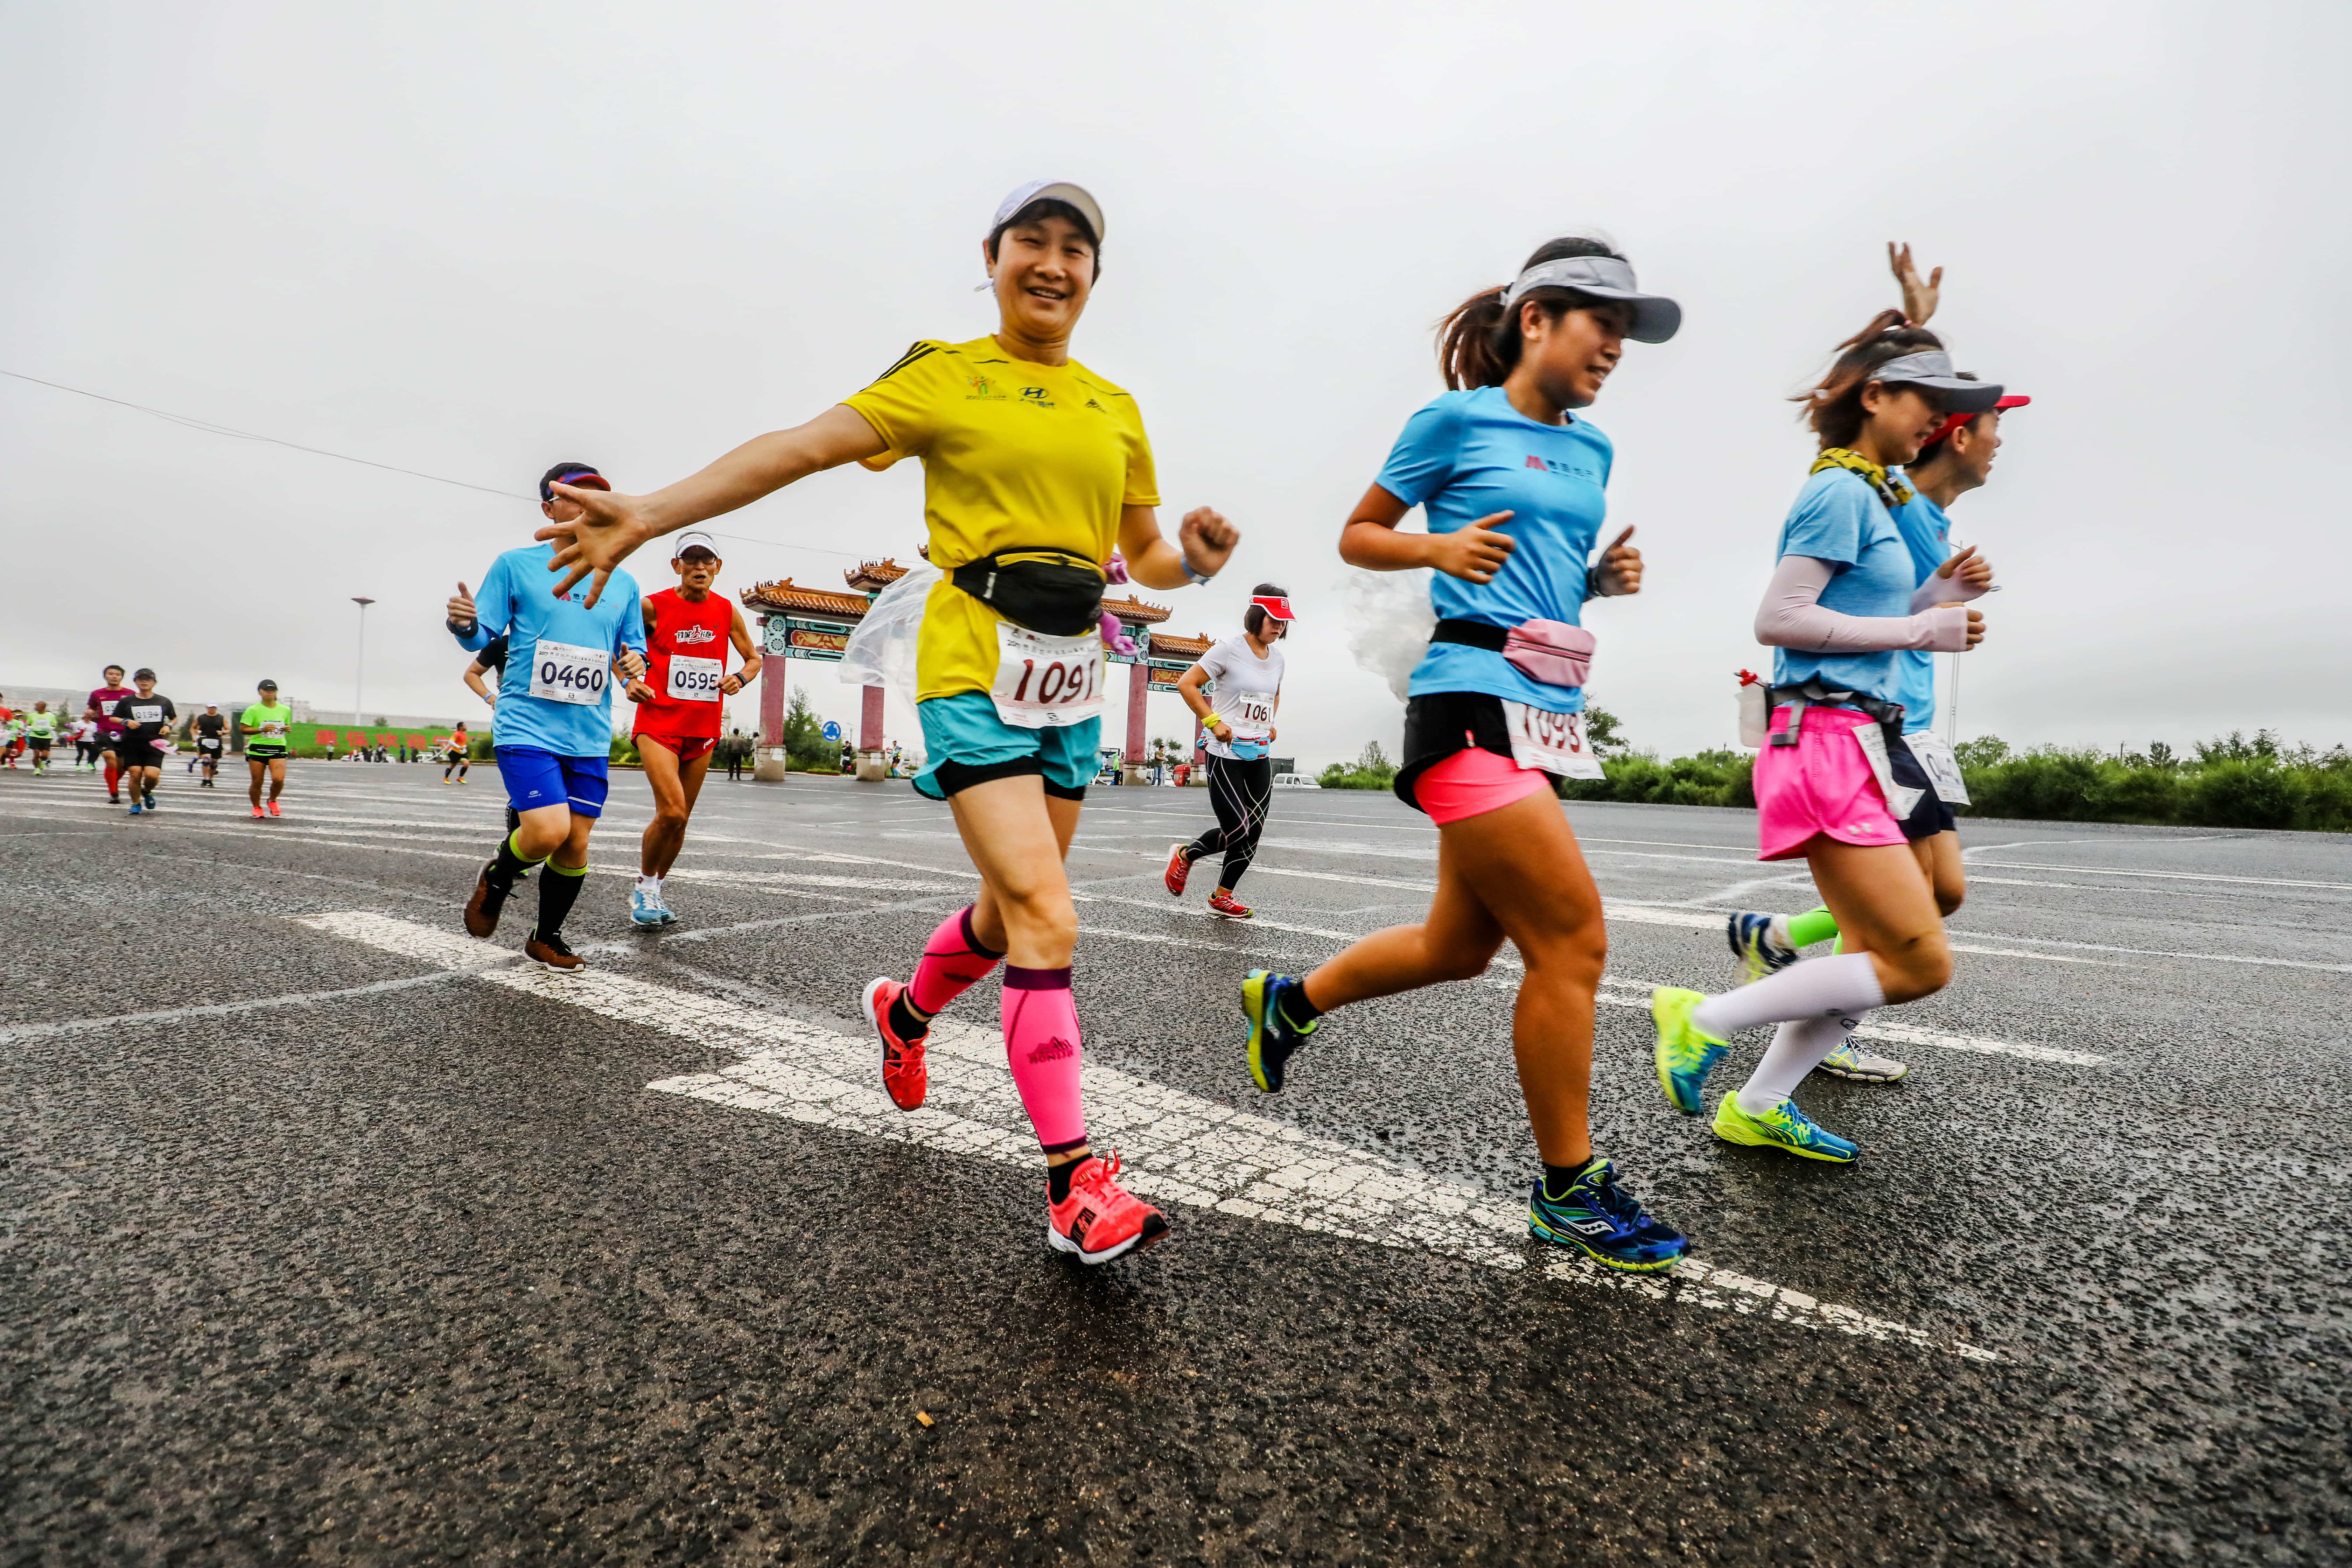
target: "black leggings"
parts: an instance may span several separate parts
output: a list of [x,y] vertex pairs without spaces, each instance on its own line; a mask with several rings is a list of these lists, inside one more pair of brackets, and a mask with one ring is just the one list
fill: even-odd
[[1211,802],[1220,826],[1200,837],[1188,847],[1187,858],[1194,862],[1222,851],[1224,857],[1220,886],[1231,891],[1253,862],[1270,807],[1273,774],[1270,756],[1251,760],[1226,759],[1212,753],[1206,759]]

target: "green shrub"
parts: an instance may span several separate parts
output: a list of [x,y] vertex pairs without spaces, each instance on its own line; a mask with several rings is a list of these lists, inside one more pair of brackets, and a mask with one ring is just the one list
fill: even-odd
[[2278,766],[2268,754],[2257,753],[2251,759],[2209,762],[2198,772],[2190,790],[2189,821],[2200,826],[2261,828],[2287,828],[2296,826],[2307,793],[2294,771]]
[[1386,756],[1377,741],[1368,742],[1354,764],[1332,763],[1318,775],[1318,782],[1325,789],[1389,790],[1392,788],[1398,769]]
[[1561,785],[1563,798],[1637,803],[1723,806],[1753,806],[1753,757],[1743,752],[1712,751],[1664,763],[1646,752],[1602,757],[1603,779],[1570,781]]
[[782,734],[789,768],[798,771],[837,772],[843,742],[825,741],[822,734],[822,721],[814,712],[804,689],[797,687],[791,691],[789,709],[784,718]]

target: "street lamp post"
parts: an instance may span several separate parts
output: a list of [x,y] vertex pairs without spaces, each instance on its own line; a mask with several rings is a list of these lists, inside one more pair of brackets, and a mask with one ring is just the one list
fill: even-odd
[[369,597],[352,595],[352,600],[360,608],[358,652],[355,667],[354,708],[353,723],[364,724],[363,708],[364,626],[365,608],[376,601]]

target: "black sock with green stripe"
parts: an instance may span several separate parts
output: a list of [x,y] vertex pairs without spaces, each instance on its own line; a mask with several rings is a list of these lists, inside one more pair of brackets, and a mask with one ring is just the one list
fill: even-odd
[[1307,1032],[1322,1013],[1307,996],[1305,981],[1303,977],[1278,985],[1276,990],[1275,1006],[1284,1023],[1294,1031]]
[[1588,1156],[1587,1160],[1575,1165],[1559,1166],[1547,1163],[1543,1165],[1542,1190],[1547,1200],[1556,1202],[1564,1199],[1578,1179],[1599,1161],[1597,1156]]
[[550,861],[546,868],[549,874],[541,879],[536,931],[544,940],[559,933],[563,921],[577,900],[588,870],[588,867],[568,868]]
[[513,885],[532,868],[545,862],[545,857],[531,858],[522,856],[516,847],[516,840],[519,837],[519,829],[512,832],[501,843],[487,877],[490,883],[504,891],[511,891]]

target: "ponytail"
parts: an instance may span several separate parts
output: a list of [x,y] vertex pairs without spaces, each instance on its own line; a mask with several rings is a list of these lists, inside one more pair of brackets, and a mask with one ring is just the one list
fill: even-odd
[[[1497,285],[1473,295],[1446,316],[1438,328],[1438,355],[1441,373],[1450,391],[1501,384],[1517,363],[1523,345],[1520,306],[1532,301],[1542,309],[1546,321],[1556,321],[1569,310],[1599,302],[1578,289],[1547,286],[1528,290],[1507,311],[1504,304],[1509,285]],[[1547,242],[1529,257],[1521,270],[1552,260],[1574,257],[1605,256],[1621,261],[1625,258],[1608,244],[1592,238],[1568,237]]]
[[1899,310],[1883,310],[1864,329],[1839,345],[1840,353],[1824,378],[1813,388],[1790,399],[1801,405],[1800,415],[1814,432],[1822,448],[1849,447],[1859,437],[1864,421],[1862,393],[1878,366],[1911,353],[1944,348],[1940,339],[1924,327],[1911,324]]

